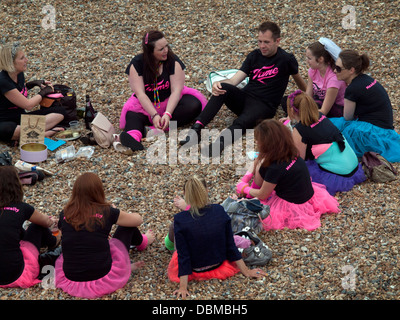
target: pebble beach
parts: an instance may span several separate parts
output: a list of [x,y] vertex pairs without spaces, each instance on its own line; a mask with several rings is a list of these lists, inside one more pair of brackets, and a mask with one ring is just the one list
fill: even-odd
[[[282,32],[281,48],[296,54],[301,75],[307,80],[306,46],[322,37],[330,38],[343,49],[353,48],[369,55],[371,62],[369,73],[386,88],[392,103],[396,130],[400,129],[400,107],[399,80],[400,61],[398,1],[288,1],[263,0],[239,1],[192,0],[158,1],[98,0],[94,1],[50,0],[46,2],[35,0],[0,0],[1,42],[20,41],[29,59],[25,80],[43,79],[70,86],[76,92],[78,107],[85,107],[85,95],[89,94],[94,108],[107,116],[119,134],[119,117],[123,105],[132,93],[124,70],[133,56],[141,52],[141,38],[146,31],[154,28],[163,31],[173,50],[186,65],[186,85],[200,90],[206,97],[210,96],[204,82],[211,70],[238,69],[248,53],[257,47],[256,28],[266,19],[278,23]],[[190,300],[224,300],[400,300],[400,284],[399,179],[386,183],[378,183],[368,180],[345,193],[336,193],[341,213],[322,215],[320,228],[312,231],[287,229],[264,232],[259,235],[272,251],[272,260],[263,269],[268,275],[261,279],[249,279],[240,274],[223,281],[189,282]],[[89,171],[97,173],[103,181],[108,201],[122,210],[141,213],[144,221],[141,231],[152,229],[157,237],[154,243],[143,252],[131,250],[131,261],[144,260],[145,266],[133,274],[125,287],[97,300],[175,300],[173,293],[179,286],[167,278],[167,267],[172,255],[165,249],[164,240],[177,209],[173,204],[174,195],[182,195],[185,178],[195,174],[203,175],[208,182],[211,202],[220,203],[235,192],[235,186],[245,168],[245,144],[236,147],[242,155],[230,161],[221,158],[219,163],[199,159],[186,162],[177,144],[180,135],[184,136],[187,127],[177,129],[178,137],[167,134],[144,141],[145,149],[128,156],[111,148],[105,149],[97,145],[91,158],[56,163],[55,152],[49,151],[47,160],[39,165],[54,173],[32,186],[24,186],[25,201],[44,213],[57,216],[70,196],[73,184],[79,174]],[[39,284],[27,289],[0,289],[0,300],[80,300],[61,291]],[[224,106],[207,128],[221,130],[232,122],[235,115]],[[0,143],[0,152],[9,151],[15,163],[21,157],[19,148]],[[85,145],[78,139],[66,143],[60,149],[72,145],[77,150]],[[291,79],[286,94],[291,93],[296,86]],[[165,149],[155,149],[156,142],[165,142]],[[156,161],[150,161],[154,150],[160,150]],[[235,147],[226,149],[234,154]],[[399,163],[393,165],[399,170]]]

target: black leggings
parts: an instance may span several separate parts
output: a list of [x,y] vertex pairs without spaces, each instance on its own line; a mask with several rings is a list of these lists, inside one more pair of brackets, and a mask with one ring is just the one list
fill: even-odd
[[26,231],[24,230],[22,231],[23,233],[22,239],[30,242],[40,251],[41,248],[47,247],[51,248],[56,246],[57,239],[52,233],[49,228],[43,227],[33,223],[31,223],[28,227]]
[[[195,97],[191,95],[183,95],[172,114],[172,118],[171,121],[177,121],[177,127],[183,126],[189,123],[194,120],[196,116],[200,114],[202,106],[200,101]],[[147,115],[131,111],[126,112],[126,120],[125,131],[136,130],[140,131],[144,137],[145,134],[145,126],[149,126],[152,125]]]
[[128,227],[118,226],[113,236],[113,238],[119,239],[125,246],[129,252],[131,244],[132,245],[139,246],[143,241],[143,237],[141,233],[137,227]]
[[276,112],[276,108],[266,104],[257,99],[250,96],[245,92],[235,86],[221,82],[222,89],[227,91],[225,94],[211,97],[204,109],[196,120],[200,121],[205,127],[214,118],[224,103],[228,108],[238,116],[234,121],[232,125],[227,128],[231,131],[237,129],[241,129],[243,135],[246,129],[252,129],[257,125],[259,121],[269,118],[273,118]]

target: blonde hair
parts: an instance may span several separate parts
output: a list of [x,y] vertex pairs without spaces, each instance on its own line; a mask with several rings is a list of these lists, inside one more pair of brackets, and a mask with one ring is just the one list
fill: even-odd
[[20,47],[18,42],[14,43],[9,43],[2,46],[1,45],[0,52],[0,70],[3,70],[9,72],[14,72],[15,70],[14,62],[18,52],[24,50]]
[[[287,103],[289,107],[288,109],[288,113],[292,112],[298,115],[302,124],[306,126],[309,126],[315,123],[319,120],[319,113],[318,106],[312,97],[305,93],[303,92],[296,94],[292,101],[289,96]],[[289,110],[290,107],[290,112]]]
[[193,217],[200,216],[199,210],[203,208],[209,204],[208,192],[206,182],[204,178],[194,175],[186,181],[184,188],[184,194],[185,202],[192,207],[189,210]]

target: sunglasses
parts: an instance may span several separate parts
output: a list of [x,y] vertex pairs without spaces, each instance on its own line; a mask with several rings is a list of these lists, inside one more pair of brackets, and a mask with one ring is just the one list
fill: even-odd
[[336,65],[335,64],[334,70],[338,73],[340,73],[344,68],[342,70],[342,67],[340,67]]

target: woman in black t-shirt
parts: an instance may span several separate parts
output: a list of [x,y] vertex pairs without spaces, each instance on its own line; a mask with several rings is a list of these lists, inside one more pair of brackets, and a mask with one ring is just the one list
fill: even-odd
[[[236,186],[237,193],[250,198],[255,197],[270,207],[270,216],[263,220],[265,230],[289,228],[301,228],[312,230],[320,227],[320,216],[324,213],[339,213],[338,201],[326,191],[325,186],[312,182],[305,162],[299,155],[291,134],[290,130],[277,120],[268,119],[260,123],[255,129],[255,137],[259,153],[258,157],[248,170],[246,174]],[[251,186],[248,182],[255,176]]]
[[[78,177],[73,187],[71,198],[60,215],[59,222],[59,227],[63,234],[62,239],[62,255],[56,260],[56,286],[71,295],[88,299],[95,298],[111,293],[125,285],[133,271],[143,266],[143,261],[130,264],[129,251],[133,244],[140,252],[154,241],[154,233],[150,230],[145,234],[141,234],[137,227],[143,223],[142,217],[136,213],[131,214],[112,207],[110,203],[106,201],[102,182],[96,174],[88,172]],[[111,229],[114,224],[119,225],[112,238],[108,240]]]
[[[49,228],[55,225],[56,219],[41,213],[36,210],[30,205],[23,201],[24,194],[22,186],[19,180],[18,173],[14,166],[0,166],[0,287],[5,288],[18,287],[27,288],[41,282],[38,278],[40,273],[39,254],[41,247],[46,246],[52,249],[57,246],[61,238],[61,234],[54,236]],[[26,220],[31,222],[26,230],[22,227]]]
[[[6,45],[0,48],[0,141],[10,142],[19,140],[21,115],[31,110],[41,102],[44,96],[53,92],[53,88],[50,83],[43,80],[37,80],[31,81],[25,84],[24,72],[26,71],[28,60],[22,48],[17,43]],[[65,111],[63,107],[53,107],[29,112],[30,114],[43,115],[46,117],[46,129],[45,136],[49,137],[53,135],[58,131],[63,130],[63,127],[55,127],[64,119]],[[40,86],[40,92],[28,99],[28,91],[35,86]]]
[[144,35],[142,41],[143,52],[132,59],[126,70],[133,94],[123,106],[120,119],[120,128],[125,130],[120,135],[121,143],[134,151],[144,149],[141,140],[145,132],[145,126],[152,126],[156,129],[169,130],[170,121],[176,121],[178,126],[183,126],[189,123],[199,114],[208,101],[199,91],[185,86],[185,65],[172,51],[162,32],[153,30]]
[[365,152],[372,151],[380,154],[390,162],[400,162],[400,135],[394,130],[393,123],[393,112],[391,103],[388,94],[382,85],[375,79],[364,73],[369,68],[369,57],[365,54],[359,55],[357,51],[351,50],[342,50],[336,62],[335,72],[337,76],[338,80],[344,80],[347,85],[344,98],[344,117],[331,119],[343,134],[359,158],[361,158]]

